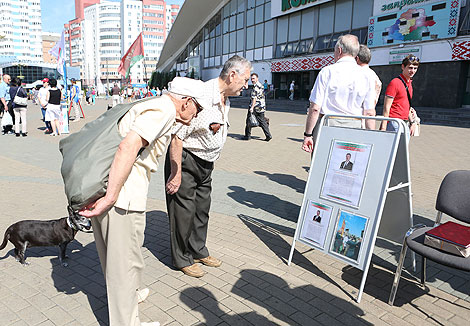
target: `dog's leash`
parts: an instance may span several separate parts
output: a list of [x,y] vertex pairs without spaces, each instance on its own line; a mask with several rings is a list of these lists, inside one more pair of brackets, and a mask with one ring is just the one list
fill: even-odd
[[91,230],[84,230],[84,228],[77,226],[77,223],[73,220],[71,216],[68,216],[66,221],[69,226],[70,227],[75,230],[78,231],[80,231],[86,233],[93,233],[93,231]]

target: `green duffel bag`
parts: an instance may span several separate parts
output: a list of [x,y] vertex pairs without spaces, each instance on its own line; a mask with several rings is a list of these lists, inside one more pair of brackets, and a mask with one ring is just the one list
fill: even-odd
[[153,98],[148,98],[133,103],[117,105],[103,114],[95,120],[86,124],[80,131],[60,140],[59,145],[59,149],[63,157],[61,172],[64,183],[66,196],[68,200],[69,207],[75,212],[104,196],[106,192],[110,168],[119,145],[123,139],[118,130],[118,124],[121,119],[134,105],[143,101],[151,100]]

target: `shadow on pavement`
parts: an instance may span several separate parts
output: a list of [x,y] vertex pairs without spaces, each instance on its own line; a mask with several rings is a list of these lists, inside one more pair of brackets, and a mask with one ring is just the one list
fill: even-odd
[[[254,311],[234,314],[229,314],[225,311],[221,309],[220,303],[210,291],[202,287],[195,287],[191,288],[187,288],[180,292],[180,297],[181,301],[193,310],[197,311],[203,315],[204,322],[191,325],[208,325],[206,326],[219,325],[223,320],[228,325],[278,325]],[[194,299],[194,295],[197,291],[197,296],[205,296],[205,298],[195,303]]]
[[[51,258],[52,270],[51,277],[54,283],[54,286],[58,291],[68,295],[83,292],[86,296],[95,317],[98,321],[100,326],[104,326],[109,324],[108,317],[107,301],[105,281],[101,269],[98,256],[94,242],[91,243],[84,247],[79,242],[73,242],[67,247],[74,252],[69,252],[68,267],[64,268],[59,262],[58,257]],[[84,266],[84,261],[89,264],[88,269]]]
[[[363,310],[349,302],[312,285],[304,285],[293,288],[290,287],[286,281],[277,275],[259,270],[247,269],[240,272],[241,276],[239,280],[235,283],[232,289],[233,293],[255,304],[260,305],[269,311],[271,315],[284,322],[291,325],[293,320],[301,325],[330,324],[336,324],[337,320],[335,318],[342,314],[342,325],[373,325],[360,317],[365,315]],[[263,289],[258,288],[261,284]],[[343,311],[349,312],[345,315]]]
[[153,255],[161,262],[171,269],[174,269],[171,259],[170,240],[170,236],[168,216],[166,212],[154,210],[146,213],[146,223],[144,245],[150,252]]
[[284,185],[290,187],[300,193],[303,193],[305,188],[306,182],[306,181],[299,179],[296,177],[292,175],[283,174],[279,173],[275,173],[271,174],[263,171],[254,171],[254,173],[260,175],[265,176],[270,180],[278,183],[279,184]]
[[[291,244],[289,243],[281,237],[280,232],[272,228],[266,226],[260,221],[247,215],[239,214],[238,216],[247,227],[269,248],[286,264],[287,264],[290,252]],[[319,277],[332,284],[352,298],[351,294],[346,291],[338,284],[303,255],[306,253],[301,253],[295,249],[292,261],[295,261],[295,264],[314,274]],[[310,249],[309,252],[314,249]]]
[[273,195],[252,191],[247,191],[245,188],[237,186],[229,186],[228,188],[232,191],[226,194],[236,201],[250,208],[261,209],[278,217],[292,221],[296,221],[301,207],[290,202],[281,199]]

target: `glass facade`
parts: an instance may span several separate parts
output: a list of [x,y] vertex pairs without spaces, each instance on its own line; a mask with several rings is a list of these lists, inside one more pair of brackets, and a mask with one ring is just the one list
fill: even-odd
[[[44,78],[53,78],[58,79],[60,76],[56,68],[52,68],[36,66],[18,65],[3,68],[3,73],[11,76],[12,77],[19,77],[22,81],[22,83],[30,84],[38,80],[42,80]],[[24,76],[22,78],[18,76]]]
[[268,60],[274,58],[282,58],[294,55],[311,54],[333,50],[335,43],[340,35],[349,33],[357,35],[362,44],[366,44],[368,19],[372,15],[373,5],[373,0],[341,0],[331,1],[283,16],[271,19],[271,0],[231,0],[215,15],[211,19],[190,43],[178,59],[177,64],[186,64],[189,57],[200,56],[201,62],[204,68],[217,67],[233,55],[239,54],[251,61]]

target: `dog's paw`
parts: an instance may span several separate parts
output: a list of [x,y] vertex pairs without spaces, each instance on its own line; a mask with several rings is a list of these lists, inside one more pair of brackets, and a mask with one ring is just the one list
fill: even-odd
[[30,264],[30,262],[22,262],[22,265],[25,266],[29,266]]

